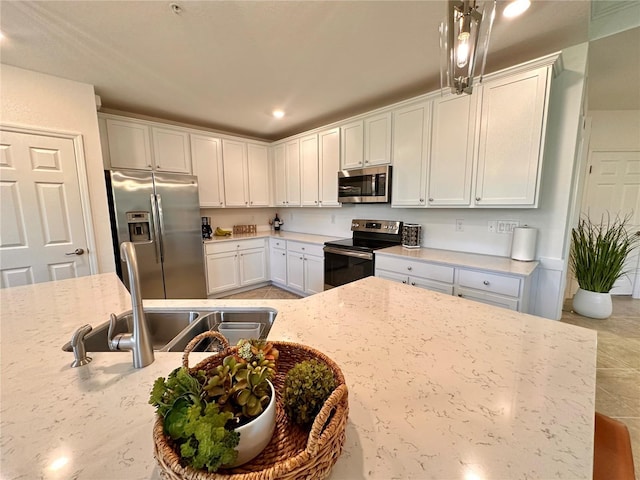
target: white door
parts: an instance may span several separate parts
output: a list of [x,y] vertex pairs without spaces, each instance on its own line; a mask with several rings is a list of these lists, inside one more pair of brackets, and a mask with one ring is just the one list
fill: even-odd
[[[621,217],[632,213],[629,228],[629,232],[640,232],[640,151],[592,151],[591,156],[590,172],[588,176],[583,210],[595,222],[599,222],[604,214],[605,220],[608,212],[613,219],[617,214]],[[640,252],[636,249],[635,254],[627,259],[625,270],[631,272],[617,281],[611,293],[619,295],[633,295],[640,299]]]
[[3,288],[89,275],[91,274],[87,249],[87,238],[85,229],[73,141],[69,139],[14,132],[0,131],[0,281]]
[[249,206],[268,206],[270,201],[269,198],[269,171],[268,148],[262,145],[247,144],[247,170],[248,178]]
[[311,294],[321,293],[324,289],[324,259],[321,257],[310,255],[304,256],[305,292]]
[[228,207],[243,207],[248,206],[248,195],[246,181],[247,176],[246,167],[246,143],[223,139],[222,141],[223,157],[225,204]]
[[191,135],[191,149],[194,169],[194,173],[198,178],[198,188],[200,207],[224,207],[224,182],[221,144],[220,139],[206,136],[196,135]]
[[338,201],[338,172],[340,168],[340,132],[339,127],[318,133],[319,163],[319,202],[321,206],[342,206]]

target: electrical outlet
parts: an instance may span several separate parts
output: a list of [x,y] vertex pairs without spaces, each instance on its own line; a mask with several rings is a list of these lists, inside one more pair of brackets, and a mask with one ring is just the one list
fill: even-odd
[[456,225],[455,227],[458,232],[464,231],[464,226],[463,219],[456,219]]
[[497,233],[503,233],[507,234],[512,233],[514,228],[519,226],[519,222],[518,221],[514,221],[498,220],[497,223]]
[[488,221],[488,231],[491,233],[496,233],[497,231],[497,221]]

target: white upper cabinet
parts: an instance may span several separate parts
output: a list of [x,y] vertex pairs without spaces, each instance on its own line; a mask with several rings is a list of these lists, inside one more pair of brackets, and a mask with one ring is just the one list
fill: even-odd
[[364,161],[364,127],[362,119],[341,126],[341,168],[344,170],[358,168],[362,168]]
[[478,151],[478,165],[474,199],[476,206],[516,206],[537,207],[544,142],[551,76],[551,66],[546,66],[529,71],[502,76],[486,81],[481,87],[482,103]]
[[269,206],[270,202],[269,195],[269,167],[268,150],[267,146],[249,143],[247,145],[247,161],[249,206],[256,207],[260,207]]
[[227,139],[223,139],[222,143],[223,149],[223,160],[225,201],[226,207],[256,207],[269,205],[269,174],[268,151],[266,146]]
[[332,129],[323,131],[318,134],[319,180],[319,198],[318,196],[319,205],[325,207],[337,207],[342,205],[338,201],[338,172],[340,168],[340,128],[334,128]]
[[429,157],[429,140],[431,109],[431,102],[422,102],[400,108],[393,112],[393,147],[394,167],[392,177],[392,207],[422,207],[426,205],[426,175]]
[[147,124],[131,121],[106,118],[106,128],[108,137],[109,153],[111,168],[128,168],[146,170],[152,170],[153,166],[153,162],[151,154],[151,143],[150,128]]
[[345,124],[341,128],[341,168],[345,170],[391,163],[391,112],[386,112]]
[[152,132],[155,169],[159,171],[189,174],[192,172],[189,136],[188,132],[173,129],[152,127]]
[[185,131],[177,129],[158,127],[139,121],[124,119],[106,118],[105,122],[108,139],[109,151],[109,163],[111,168],[121,168],[145,170],[155,170],[167,172],[192,174],[189,134]]
[[274,155],[274,173],[275,195],[275,204],[278,206],[300,206],[301,202],[301,178],[300,155],[300,142],[298,138],[275,146],[273,151]]
[[223,153],[224,184],[225,198],[225,203],[227,207],[242,207],[249,206],[248,201],[248,195],[246,181],[247,176],[246,143],[227,139],[223,139],[222,143]]
[[301,202],[302,206],[318,206],[319,198],[319,178],[318,135],[314,134],[300,138],[300,153],[301,175]]
[[364,119],[364,167],[382,165],[391,163],[391,133],[392,117],[391,112],[387,112]]
[[469,206],[471,201],[472,171],[474,158],[476,105],[477,95],[450,95],[443,98],[436,98],[433,102],[433,119],[431,131],[431,149],[428,179],[428,206]]
[[191,134],[191,151],[194,169],[194,173],[198,178],[199,200],[201,207],[224,207],[224,183],[221,139],[202,135]]

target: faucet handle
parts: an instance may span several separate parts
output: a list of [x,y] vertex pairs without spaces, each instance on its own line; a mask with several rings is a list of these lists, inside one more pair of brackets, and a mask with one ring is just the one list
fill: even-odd
[[92,331],[92,325],[87,324],[78,328],[73,334],[70,342],[72,347],[75,358],[70,367],[77,367],[85,365],[91,362],[92,358],[87,356],[84,341],[86,335]]
[[117,351],[119,345],[120,335],[114,335],[115,330],[117,325],[117,316],[112,312],[110,315],[108,331],[107,338],[109,349],[113,351]]

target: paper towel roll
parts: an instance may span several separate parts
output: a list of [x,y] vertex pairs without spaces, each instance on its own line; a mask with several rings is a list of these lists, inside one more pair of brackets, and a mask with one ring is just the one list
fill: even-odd
[[511,254],[511,259],[522,261],[533,261],[535,258],[537,234],[537,230],[538,229],[526,226],[521,227],[515,227],[513,230],[513,234]]

